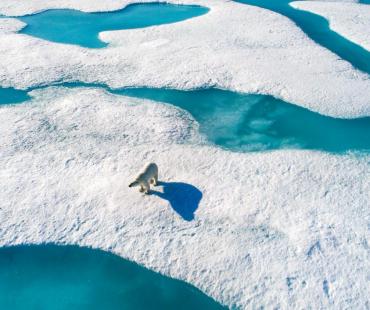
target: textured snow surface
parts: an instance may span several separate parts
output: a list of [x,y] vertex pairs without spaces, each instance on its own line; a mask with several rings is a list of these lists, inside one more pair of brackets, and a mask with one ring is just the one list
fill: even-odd
[[[19,16],[39,12],[50,9],[75,9],[86,12],[107,11],[112,11],[121,9],[130,4],[137,3],[152,3],[157,1],[147,0],[103,0],[105,1],[97,0],[47,0],[49,1],[41,0],[30,0],[26,1],[20,0],[2,0],[0,4],[0,13],[11,16]],[[180,1],[169,1],[172,3],[183,3],[188,0]],[[167,1],[158,1],[159,2],[169,2]]]
[[0,35],[2,34],[13,33],[18,31],[22,29],[25,25],[24,23],[20,21],[15,19],[5,18],[0,18]]
[[365,4],[343,3],[329,3],[298,1],[291,4],[295,8],[308,11],[322,16],[328,20],[330,24],[330,28],[350,40],[370,51],[370,6]]
[[[57,81],[78,80],[86,82],[99,82],[108,84],[112,87],[135,86],[167,87],[187,89],[213,86],[243,92],[269,94],[330,116],[351,117],[370,115],[370,77],[354,69],[351,65],[312,41],[290,20],[278,14],[260,8],[232,2],[183,0],[187,3],[204,5],[212,9],[206,14],[183,22],[140,29],[106,32],[100,34],[101,39],[112,44],[107,49],[87,49],[71,45],[64,45],[45,41],[25,35],[12,33],[0,34],[0,51],[2,59],[0,66],[0,85],[26,88],[33,85],[51,83]],[[54,7],[72,7],[85,10],[112,10],[127,5],[127,1],[20,1],[17,6],[13,1],[1,1],[0,12],[4,14],[24,14]]]
[[[149,0],[103,0],[105,1],[97,0],[49,0],[47,1],[43,0],[1,0],[0,5],[0,13],[5,15],[18,16],[43,11],[49,9],[56,9],[60,8],[69,9],[77,9],[85,12],[104,11],[111,11],[119,9],[133,3],[151,3],[157,1]],[[159,1],[157,2],[180,3],[189,3],[189,0],[172,0],[168,1]],[[329,2],[333,1],[340,2],[359,2],[355,0],[326,0]],[[219,0],[203,0],[204,3],[219,2]],[[318,2],[323,0],[314,0]]]
[[[108,250],[160,272],[192,283],[227,306],[296,309],[348,308],[361,309],[368,307],[369,287],[369,199],[370,187],[369,156],[337,156],[308,151],[284,151],[242,154],[228,152],[212,147],[198,144],[197,125],[188,114],[165,105],[108,94],[101,90],[51,88],[33,92],[35,100],[22,105],[0,107],[0,219],[0,246],[27,243],[52,242],[85,245]],[[137,189],[128,188],[129,181],[147,161],[154,161],[159,165],[160,179],[172,183],[179,196],[186,187],[188,201],[200,191],[202,196],[193,221],[186,221],[176,212],[181,206],[173,199],[171,203],[158,195],[143,196]],[[162,191],[162,185],[155,190]]]

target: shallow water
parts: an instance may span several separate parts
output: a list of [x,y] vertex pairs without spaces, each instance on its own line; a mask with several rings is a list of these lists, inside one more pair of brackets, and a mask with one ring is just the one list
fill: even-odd
[[[239,94],[234,92],[215,89],[184,91],[165,89],[137,88],[118,89],[114,90],[100,84],[64,83],[60,85],[72,88],[79,87],[93,87],[102,88],[114,94],[129,96],[163,102],[173,105],[189,112],[200,125],[200,131],[207,139],[211,143],[230,150],[244,152],[280,149],[305,149],[320,150],[335,153],[342,153],[350,151],[370,151],[370,117],[351,119],[342,119],[325,116],[309,110],[273,97],[264,95]],[[23,91],[23,97],[28,100],[27,92]]]
[[312,40],[333,52],[343,59],[348,61],[355,67],[365,72],[370,74],[370,52],[335,32],[330,29],[328,21],[324,18],[316,14],[293,8],[288,4],[294,0],[234,0],[241,3],[242,3],[256,6],[274,11],[287,17],[299,26]]
[[275,149],[309,149],[340,153],[350,151],[370,151],[370,117],[354,119],[341,119],[324,116],[306,109],[266,95],[249,95],[214,89],[190,91],[185,91],[141,88],[143,89],[129,89],[112,92],[120,94],[170,103],[187,111],[195,118],[200,125],[200,130],[207,138],[211,142],[224,148],[236,151],[259,151]]
[[155,3],[148,4],[138,4],[130,5],[121,10],[111,12],[85,13],[77,10],[61,9],[54,9],[31,15],[20,17],[16,17],[28,25],[19,32],[50,41],[61,43],[74,44],[91,48],[102,48],[108,44],[98,39],[99,32],[106,31],[147,27],[150,26],[177,22],[208,13],[209,9],[200,6],[186,5],[178,5]]
[[194,287],[184,282],[172,279],[151,271],[127,260],[106,252],[73,246],[36,245],[34,246],[19,246],[0,249],[0,309],[45,309],[49,310],[64,309],[100,309],[224,309],[220,305]]
[[14,89],[15,88],[4,88],[0,87],[0,105],[5,104],[17,103],[21,103],[26,101],[30,99],[30,96],[28,96],[27,91]]

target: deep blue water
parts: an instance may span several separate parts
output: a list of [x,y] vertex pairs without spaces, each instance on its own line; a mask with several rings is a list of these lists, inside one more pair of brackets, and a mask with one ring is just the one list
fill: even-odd
[[[355,67],[365,72],[370,74],[370,52],[335,32],[330,30],[328,21],[324,18],[318,15],[308,12],[296,9],[295,9],[288,4],[294,0],[235,0],[238,2],[256,6],[274,11],[287,17],[293,21],[298,26],[312,39],[317,43],[328,49],[339,56],[341,58],[348,61]],[[362,0],[368,2],[370,0]]]
[[220,305],[197,289],[187,283],[158,274],[129,261],[103,251],[73,246],[39,245],[32,246],[19,246],[0,249],[0,309],[8,310],[56,310],[77,309],[82,310],[129,309],[224,309]]
[[[103,88],[114,94],[150,99],[167,103],[188,111],[200,125],[200,132],[207,138],[209,142],[229,150],[242,152],[271,150],[278,149],[305,149],[320,150],[335,153],[342,153],[350,151],[370,151],[370,117],[351,119],[345,119],[329,117],[266,95],[259,95],[241,94],[229,91],[214,89],[183,91],[167,89],[134,88],[112,90],[103,85],[98,84],[70,83],[63,83],[62,86],[73,87],[96,87]],[[27,99],[27,91],[17,91],[19,97]]]
[[178,5],[153,3],[147,4],[138,4],[130,5],[121,10],[111,12],[85,13],[80,11],[67,9],[49,10],[39,13],[16,18],[18,18],[28,25],[19,32],[54,42],[73,44],[91,48],[101,48],[107,46],[107,43],[101,41],[98,37],[99,32],[105,31],[126,29],[139,28],[156,25],[172,23],[184,20],[207,13],[209,9],[201,6],[185,5]]

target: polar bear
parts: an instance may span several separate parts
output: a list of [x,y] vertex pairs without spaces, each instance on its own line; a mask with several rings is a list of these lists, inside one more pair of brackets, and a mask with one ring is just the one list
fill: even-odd
[[152,183],[155,187],[158,183],[158,166],[154,163],[148,163],[144,168],[142,172],[136,177],[134,181],[129,184],[129,187],[141,186],[140,187],[139,191],[148,194],[150,189],[150,185]]

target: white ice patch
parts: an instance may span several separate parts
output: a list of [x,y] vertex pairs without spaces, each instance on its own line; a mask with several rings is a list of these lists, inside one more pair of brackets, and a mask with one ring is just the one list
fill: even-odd
[[22,29],[22,28],[26,26],[26,24],[16,19],[6,18],[0,18],[0,35],[3,34],[13,33],[18,31]]
[[[327,115],[345,117],[354,117],[370,115],[370,80],[368,75],[362,73],[327,50],[314,43],[293,23],[287,18],[264,9],[233,2],[215,1],[195,1],[182,1],[182,2],[205,5],[211,9],[207,14],[178,23],[133,30],[127,30],[101,33],[100,38],[112,44],[108,48],[93,50],[70,45],[58,44],[19,34],[0,35],[0,45],[2,60],[0,67],[0,85],[27,88],[32,85],[63,80],[78,80],[86,82],[102,82],[114,87],[133,86],[168,87],[186,89],[215,86],[221,88],[250,93],[268,94]],[[118,8],[128,3],[124,1],[93,1],[88,5],[82,1],[56,1],[52,2],[38,1],[22,1],[7,7],[2,2],[0,7],[3,13],[18,9],[12,14],[43,9],[47,7],[72,7],[95,10]]]
[[305,1],[298,1],[290,4],[295,8],[311,12],[322,16],[328,20],[332,30],[342,35],[348,39],[370,51],[370,5],[365,4],[343,3],[326,3],[316,2],[316,3]]
[[[108,94],[104,91],[90,88],[86,89],[72,89],[52,87],[46,89],[34,91],[29,94],[37,97],[37,103],[31,102],[14,106],[5,106],[0,110],[3,114],[12,113],[11,122],[15,121],[25,131],[27,138],[14,139],[11,127],[5,127],[1,139],[1,144],[5,155],[10,145],[15,152],[29,149],[40,144],[45,145],[54,144],[56,138],[66,141],[77,138],[81,139],[80,147],[89,146],[91,141],[97,139],[111,149],[117,152],[116,145],[124,144],[128,146],[140,145],[147,143],[160,144],[181,143],[201,140],[197,133],[198,125],[187,112],[147,100],[128,99],[122,96],[115,96]],[[17,115],[23,115],[26,113],[28,117],[17,120]],[[122,113],[123,104],[125,108]],[[170,121],[165,121],[167,117]],[[107,130],[103,130],[108,126]]]
[[[31,14],[51,9],[74,9],[86,12],[108,11],[112,11],[121,9],[130,4],[135,3],[150,3],[154,1],[150,0],[141,0],[137,1],[133,0],[103,0],[105,1],[97,0],[84,0],[80,1],[72,0],[30,0],[26,1],[20,0],[2,0],[0,3],[0,13],[5,15],[14,16],[19,16]],[[172,1],[170,2],[176,3],[176,1]],[[177,1],[180,3],[182,1]]]
[[360,1],[358,0],[306,0],[304,1],[311,2],[317,2],[334,3],[357,3]]
[[[192,283],[219,301],[231,307],[250,308],[323,309],[365,308],[368,299],[370,188],[369,157],[337,156],[308,151],[283,151],[243,154],[227,152],[216,148],[182,143],[197,141],[196,126],[187,113],[159,104],[108,94],[100,90],[52,88],[32,93],[36,98],[28,104],[0,107],[0,219],[0,246],[28,243],[52,242],[85,245],[108,250],[160,272]],[[176,201],[169,201],[156,195],[145,196],[128,187],[129,180],[148,160],[158,163],[161,182],[176,182],[197,188],[203,194],[192,222],[185,221],[176,211]]]

